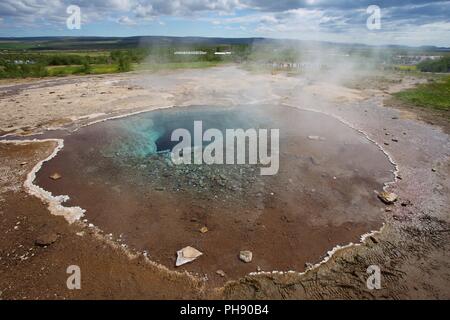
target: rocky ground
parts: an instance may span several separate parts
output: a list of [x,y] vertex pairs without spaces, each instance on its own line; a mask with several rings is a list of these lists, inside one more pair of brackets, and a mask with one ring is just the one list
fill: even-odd
[[[231,66],[204,70],[190,70],[153,74],[139,73],[44,80],[20,81],[0,85],[0,133],[28,134],[63,125],[79,126],[95,119],[147,109],[171,106],[244,104],[263,102],[278,103],[326,113],[335,116],[361,131],[383,148],[397,165],[400,179],[388,190],[398,194],[399,200],[384,212],[385,225],[381,232],[368,238],[360,245],[339,250],[326,262],[304,274],[292,273],[285,274],[271,273],[253,274],[213,289],[208,283],[184,273],[169,271],[140,256],[133,255],[105,237],[99,232],[80,223],[69,224],[61,217],[52,216],[44,203],[24,191],[23,182],[34,165],[49,155],[54,147],[51,142],[29,143],[0,143],[0,299],[140,298],[221,298],[330,299],[353,298],[450,298],[450,231],[450,196],[450,138],[440,127],[418,121],[416,114],[408,109],[399,110],[386,103],[392,91],[401,89],[423,80],[389,75],[392,81],[380,80],[361,82],[359,87],[347,88],[336,82],[331,83],[323,79],[252,73]],[[82,271],[82,290],[67,290],[67,266],[78,263]],[[367,290],[367,267],[374,264],[380,266],[382,277],[380,290]]]

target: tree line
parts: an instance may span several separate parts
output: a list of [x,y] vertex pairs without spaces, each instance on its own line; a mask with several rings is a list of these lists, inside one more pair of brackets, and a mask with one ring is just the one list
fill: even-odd
[[417,65],[418,70],[425,72],[450,73],[450,55],[441,58],[437,60],[427,60],[422,62]]

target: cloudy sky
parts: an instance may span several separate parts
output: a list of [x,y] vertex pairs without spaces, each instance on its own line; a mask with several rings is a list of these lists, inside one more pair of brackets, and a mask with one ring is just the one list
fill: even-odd
[[[395,1],[381,0],[361,0],[357,1],[339,0],[0,0],[0,36],[56,36],[61,35],[78,36],[82,35],[113,36],[148,35],[234,37],[263,37],[334,41],[335,42],[355,42],[371,44],[437,45],[450,47],[450,1],[399,0]],[[66,27],[66,20],[69,15],[66,11],[69,5],[78,5],[81,10],[81,30],[71,30]],[[381,30],[368,30],[366,23],[369,16],[366,9],[371,5],[378,5],[381,10]]]

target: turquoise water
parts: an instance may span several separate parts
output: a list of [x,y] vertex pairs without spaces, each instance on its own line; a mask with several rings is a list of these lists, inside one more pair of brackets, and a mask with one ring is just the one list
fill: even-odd
[[101,154],[107,157],[120,158],[143,158],[161,152],[171,150],[179,141],[171,141],[171,135],[174,130],[180,128],[187,129],[194,137],[193,128],[194,121],[202,120],[203,131],[212,128],[219,129],[225,136],[225,129],[232,129],[267,128],[271,127],[271,121],[262,112],[262,108],[218,108],[217,110],[207,109],[204,107],[191,107],[188,109],[177,108],[179,109],[161,110],[140,114],[121,119],[114,120],[116,133],[101,149]]

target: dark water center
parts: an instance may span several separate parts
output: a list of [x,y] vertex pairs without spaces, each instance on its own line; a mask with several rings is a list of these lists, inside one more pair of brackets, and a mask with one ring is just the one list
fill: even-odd
[[[228,277],[237,277],[256,270],[304,270],[305,262],[316,263],[334,246],[358,241],[361,235],[382,225],[381,206],[373,190],[381,190],[384,183],[393,179],[393,167],[379,148],[359,133],[330,116],[281,106],[204,107],[197,106],[154,111],[107,121],[84,127],[64,138],[65,147],[37,173],[36,183],[56,195],[64,194],[71,196],[67,206],[79,206],[87,210],[86,218],[107,233],[112,233],[115,238],[137,249],[146,251],[151,259],[174,269],[176,250],[191,245],[205,254],[193,262],[178,268],[208,274],[212,282],[225,281],[214,272],[219,269],[224,270]],[[224,129],[273,128],[280,130],[280,162],[278,175],[261,177],[258,165],[174,165],[167,153],[159,152],[170,149],[177,143],[170,140],[171,131],[178,128],[192,129],[195,120],[202,120],[204,130],[211,128]],[[244,264],[238,258],[240,249],[253,251],[253,262]],[[53,180],[48,177],[57,171],[62,179]],[[205,226],[209,229],[205,234],[198,231]]]

